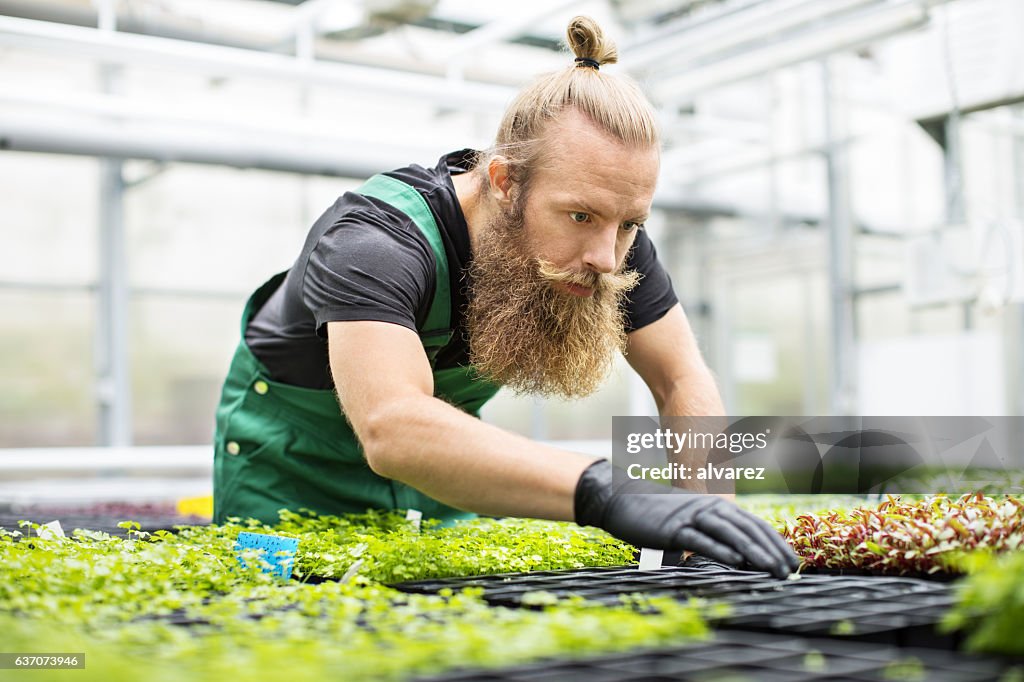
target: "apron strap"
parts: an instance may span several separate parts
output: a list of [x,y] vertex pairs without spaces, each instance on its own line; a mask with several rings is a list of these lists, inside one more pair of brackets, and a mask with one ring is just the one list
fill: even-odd
[[448,261],[440,231],[432,212],[422,195],[414,188],[405,182],[383,174],[373,176],[355,191],[361,194],[378,199],[408,216],[426,238],[435,256],[436,285],[428,314],[419,336],[432,362],[439,349],[448,343],[453,333],[451,326],[451,304],[449,270]]

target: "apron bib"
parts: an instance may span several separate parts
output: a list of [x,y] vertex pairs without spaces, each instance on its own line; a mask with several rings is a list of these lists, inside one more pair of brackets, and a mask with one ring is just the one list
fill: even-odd
[[[403,483],[377,475],[368,466],[357,438],[343,415],[333,390],[310,389],[273,381],[264,365],[255,356],[244,341],[248,322],[283,282],[287,272],[278,274],[261,286],[248,300],[241,320],[241,339],[231,363],[216,413],[214,448],[214,523],[224,523],[228,517],[255,518],[267,524],[277,523],[279,509],[307,509],[323,514],[363,513],[368,509],[419,509],[426,518],[436,518],[445,523],[476,516],[444,504]],[[436,258],[436,285],[428,315],[419,334],[432,368],[438,352],[452,337],[449,269],[440,231],[426,201],[414,188],[389,176],[379,175],[370,178],[357,192],[384,201],[408,216],[425,236]],[[470,367],[433,369],[435,395],[475,416],[500,387],[481,379]]]

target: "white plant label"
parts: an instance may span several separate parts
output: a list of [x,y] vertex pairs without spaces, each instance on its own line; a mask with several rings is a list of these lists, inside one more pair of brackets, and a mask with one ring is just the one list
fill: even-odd
[[340,580],[341,583],[347,583],[355,576],[363,565],[364,561],[360,558],[355,561],[347,570],[343,575]]
[[659,549],[642,548],[639,561],[639,570],[656,570],[662,568],[663,557],[664,551]]
[[36,531],[38,536],[42,539],[50,540],[58,538],[62,538],[66,537],[59,520],[55,520],[49,523],[41,525]]
[[414,509],[408,509],[406,516],[406,520],[410,521],[417,532],[419,532],[422,518],[422,512],[418,510]]

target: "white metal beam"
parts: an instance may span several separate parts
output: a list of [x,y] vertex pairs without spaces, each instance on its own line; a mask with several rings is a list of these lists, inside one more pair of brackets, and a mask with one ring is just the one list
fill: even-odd
[[128,265],[124,218],[124,197],[123,160],[106,158],[101,163],[100,191],[98,286],[96,302],[96,379],[95,393],[98,412],[98,440],[101,445],[128,446],[132,444],[132,394],[129,344]]
[[502,109],[515,96],[515,90],[508,87],[476,82],[454,81],[434,76],[398,72],[356,65],[303,60],[290,56],[237,48],[210,45],[8,17],[0,17],[0,46],[44,50],[50,53],[96,59],[102,62],[135,66],[143,65],[195,71],[213,76],[245,76],[284,81],[292,84],[322,85],[346,89],[351,92],[373,93],[399,100],[415,99],[442,107],[492,111]]
[[8,448],[0,450],[0,478],[16,478],[45,473],[81,471],[95,473],[125,471],[191,471],[206,472],[212,469],[213,451],[211,445],[194,446],[72,447]]
[[877,4],[883,0],[830,0],[826,3],[819,0],[776,0],[755,5],[743,11],[730,14],[712,22],[703,22],[688,30],[680,30],[663,39],[646,41],[630,48],[622,61],[631,69],[645,69],[668,60],[675,62],[685,61],[694,62],[712,55],[725,53],[745,44],[772,38],[782,33],[870,4]]
[[835,106],[834,78],[828,59],[822,60],[824,129],[826,149],[825,156],[828,190],[828,275],[831,307],[830,334],[831,357],[830,390],[830,409],[832,415],[851,415],[857,412],[857,332],[855,322],[855,298],[854,245],[855,231],[850,198],[849,157],[846,147],[835,143],[844,134]]
[[254,131],[232,133],[213,128],[186,127],[143,121],[90,120],[79,117],[50,114],[0,112],[0,143],[6,150],[70,154],[104,157],[150,159],[166,162],[188,162],[224,165],[242,168],[258,168],[288,172],[362,178],[389,168],[405,166],[411,161],[435,158],[447,150],[425,147],[413,150],[408,144],[397,145],[356,138],[326,138],[298,134],[266,136]]
[[493,21],[461,35],[449,42],[448,59],[463,57],[469,53],[519,36],[536,27],[537,23],[569,7],[579,4],[580,0],[559,0],[546,3],[536,12],[519,12],[512,17]]
[[465,65],[470,55],[476,51],[521,35],[546,18],[569,7],[578,4],[580,0],[560,0],[550,2],[535,12],[517,14],[514,18],[494,21],[462,35],[449,42],[445,55],[447,77],[453,80],[462,80]]
[[701,92],[822,56],[863,46],[881,38],[921,26],[928,22],[927,8],[916,0],[902,2],[860,13],[825,27],[807,31],[791,40],[748,51],[737,56],[662,79],[652,86],[652,94],[661,102],[676,102],[688,100]]
[[0,90],[0,104],[11,105],[23,111],[28,108],[37,109],[42,115],[61,114],[72,115],[86,121],[95,118],[147,125],[156,124],[192,129],[212,130],[230,134],[251,132],[271,137],[322,139],[326,143],[347,143],[354,140],[354,136],[339,134],[339,121],[322,117],[302,116],[261,115],[257,112],[240,117],[237,108],[225,108],[225,103],[211,98],[195,98],[188,107],[182,107],[179,102],[156,102],[136,97],[101,94],[56,92],[49,89]]

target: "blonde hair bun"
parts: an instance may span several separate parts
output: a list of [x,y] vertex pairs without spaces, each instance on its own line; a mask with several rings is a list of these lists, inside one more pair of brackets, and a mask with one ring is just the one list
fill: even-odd
[[613,41],[605,36],[600,26],[592,18],[584,16],[576,16],[569,23],[566,34],[568,46],[577,58],[592,60],[600,65],[616,63],[618,59],[617,49]]

